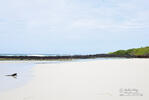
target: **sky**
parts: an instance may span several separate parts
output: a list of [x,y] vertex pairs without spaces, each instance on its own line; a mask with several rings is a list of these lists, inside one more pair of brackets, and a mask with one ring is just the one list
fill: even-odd
[[121,49],[125,49],[149,46],[149,1],[147,0],[0,0],[0,54],[6,53],[13,54],[19,53],[28,54],[89,54],[106,53],[117,50]]

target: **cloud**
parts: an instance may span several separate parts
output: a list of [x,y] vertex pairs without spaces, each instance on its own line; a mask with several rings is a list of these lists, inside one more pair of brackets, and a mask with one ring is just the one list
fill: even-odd
[[[16,22],[18,21],[26,25],[25,28],[28,32],[36,32],[43,31],[47,32],[51,31],[52,32],[60,30],[62,32],[68,30],[74,30],[82,28],[83,29],[96,29],[123,30],[133,28],[137,28],[148,27],[147,23],[149,22],[148,17],[149,13],[148,10],[144,12],[144,5],[146,1],[145,0],[141,1],[136,1],[130,0],[122,1],[112,0],[114,1],[104,0],[95,0],[91,1],[89,0],[85,1],[73,0],[25,0],[18,1],[20,0],[11,1],[7,0],[2,4],[1,3],[1,9],[5,9],[4,11],[0,10],[1,16],[2,14],[1,19],[9,20],[5,22],[6,23],[11,24],[11,20],[15,22],[13,24],[17,26]],[[140,6],[140,2],[145,2],[141,5]],[[5,23],[3,22],[0,24]]]

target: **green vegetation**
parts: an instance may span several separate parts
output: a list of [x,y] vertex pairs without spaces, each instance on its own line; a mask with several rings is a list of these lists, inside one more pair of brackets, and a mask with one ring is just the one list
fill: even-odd
[[141,48],[136,48],[125,50],[117,50],[119,51],[108,53],[111,54],[117,55],[128,56],[149,56],[149,47],[143,47]]

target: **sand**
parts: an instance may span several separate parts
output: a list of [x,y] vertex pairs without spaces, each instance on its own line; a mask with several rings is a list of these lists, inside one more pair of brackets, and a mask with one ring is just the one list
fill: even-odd
[[46,64],[37,64],[32,70],[33,77],[29,82],[24,85],[20,87],[8,90],[9,91],[0,92],[0,100],[149,100],[149,59],[119,59],[115,60],[97,60],[93,61],[71,62],[58,63]]

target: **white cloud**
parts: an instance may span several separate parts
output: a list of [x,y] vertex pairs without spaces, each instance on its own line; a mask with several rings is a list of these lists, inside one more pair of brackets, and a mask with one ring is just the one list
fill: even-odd
[[[119,1],[115,0],[111,1],[107,0],[102,1],[95,0],[91,1],[89,0],[85,1],[73,0],[24,0],[19,0],[11,1],[7,0],[0,5],[1,7],[0,13],[2,14],[1,18],[4,19],[8,20],[6,23],[9,23],[9,21],[14,20],[19,21],[17,20],[22,20],[22,23],[26,24],[26,30],[31,31],[38,32],[39,28],[41,31],[45,30],[45,32],[50,30],[54,33],[54,29],[57,33],[59,29],[60,33],[61,32],[68,30],[76,30],[81,28],[86,29],[92,29],[119,30],[123,30],[133,28],[137,28],[148,27],[148,21],[149,23],[148,17],[149,13],[148,10],[144,12],[144,5],[142,5],[146,2],[145,0],[139,1],[128,0],[124,1]],[[140,6],[140,2],[145,2],[142,4]]]

